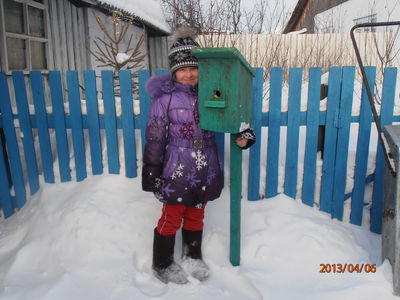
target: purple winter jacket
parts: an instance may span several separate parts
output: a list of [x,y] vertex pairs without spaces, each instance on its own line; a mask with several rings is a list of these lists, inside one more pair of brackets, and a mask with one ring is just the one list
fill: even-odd
[[173,81],[170,73],[159,76],[152,77],[148,82],[146,87],[153,99],[146,131],[146,143],[143,157],[142,186],[143,190],[153,192],[160,201],[170,204],[182,204],[193,207],[202,207],[202,203],[219,198],[223,185],[223,178],[213,132],[200,129],[199,123],[197,86],[186,85]]

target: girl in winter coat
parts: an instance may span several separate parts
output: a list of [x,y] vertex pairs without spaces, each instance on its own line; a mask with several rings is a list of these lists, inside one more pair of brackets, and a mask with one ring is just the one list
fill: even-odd
[[[143,157],[142,186],[144,191],[151,191],[163,204],[162,214],[154,231],[153,256],[153,270],[156,277],[165,283],[172,282],[179,284],[188,283],[187,274],[202,281],[209,277],[209,268],[202,259],[201,247],[204,211],[207,202],[219,198],[223,185],[223,177],[213,132],[203,130],[199,127],[198,96],[197,86],[198,78],[197,59],[191,53],[191,49],[200,46],[194,41],[192,33],[185,28],[180,28],[172,38],[173,42],[169,52],[170,73],[159,76],[153,77],[147,82],[147,89],[153,99],[146,131],[146,137],[147,141]],[[182,267],[174,261],[174,255],[175,233],[182,226],[183,252]],[[240,134],[236,141],[239,147],[245,149],[255,142],[253,130],[249,129]]]

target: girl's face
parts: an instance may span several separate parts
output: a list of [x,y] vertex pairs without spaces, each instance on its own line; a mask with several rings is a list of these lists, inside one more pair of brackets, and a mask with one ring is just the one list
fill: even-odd
[[175,73],[176,79],[179,83],[183,84],[187,84],[194,85],[198,83],[198,68],[196,67],[186,67],[178,69]]

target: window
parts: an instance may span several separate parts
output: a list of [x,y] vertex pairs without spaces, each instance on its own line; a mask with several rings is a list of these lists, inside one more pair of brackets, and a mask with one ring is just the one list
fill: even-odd
[[[365,23],[372,23],[377,22],[377,16],[376,14],[372,14],[367,16],[358,18],[353,20],[355,24],[355,25]],[[376,27],[364,27],[363,28],[359,28],[358,27],[357,32],[374,32],[376,31]]]
[[3,64],[7,70],[44,70],[48,69],[48,35],[46,15],[47,5],[47,0],[2,0],[3,10],[3,16],[5,27],[2,33],[5,45],[3,51],[5,51],[5,61]]

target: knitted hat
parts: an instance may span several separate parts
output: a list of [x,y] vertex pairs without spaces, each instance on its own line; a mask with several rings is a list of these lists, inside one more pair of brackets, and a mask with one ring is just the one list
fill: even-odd
[[172,46],[170,48],[168,55],[169,62],[171,74],[181,68],[188,67],[197,67],[198,61],[196,57],[191,54],[191,49],[194,48],[200,47],[198,43],[194,40],[195,36],[193,29],[186,27],[180,27],[171,37]]

